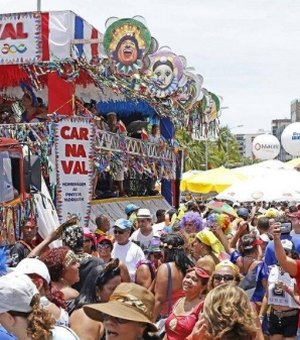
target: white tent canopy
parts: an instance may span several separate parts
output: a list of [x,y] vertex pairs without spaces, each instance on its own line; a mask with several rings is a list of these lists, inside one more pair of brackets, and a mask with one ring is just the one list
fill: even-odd
[[245,202],[254,201],[300,201],[300,174],[297,170],[275,169],[267,169],[262,167],[262,169],[256,168],[256,175],[239,184],[235,184],[220,193],[217,197],[219,199],[225,199],[233,201]]

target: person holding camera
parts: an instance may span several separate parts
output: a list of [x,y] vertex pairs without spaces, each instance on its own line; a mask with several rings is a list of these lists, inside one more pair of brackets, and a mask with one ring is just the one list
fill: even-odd
[[272,267],[268,281],[269,283],[268,294],[263,304],[259,316],[262,321],[268,305],[271,305],[271,311],[269,319],[269,329],[270,335],[277,339],[281,339],[277,336],[292,338],[295,338],[297,331],[300,304],[298,291],[300,287],[300,263],[299,256],[295,250],[293,242],[287,239],[281,239],[281,231],[283,228],[280,223],[276,223],[273,232],[275,253],[278,260],[278,264]]
[[[291,221],[286,221],[284,222],[275,222],[272,227],[273,229],[273,235],[276,234],[275,230],[280,230],[280,237],[279,241],[285,239],[293,242],[295,249],[299,254],[300,252],[300,237],[296,234],[291,233],[293,229],[294,225]],[[277,259],[275,253],[274,244],[275,246],[275,240],[269,242],[266,248],[264,261],[265,263],[268,267],[277,264]]]

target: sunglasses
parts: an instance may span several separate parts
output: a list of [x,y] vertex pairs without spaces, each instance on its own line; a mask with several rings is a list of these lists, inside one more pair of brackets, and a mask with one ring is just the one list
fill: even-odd
[[121,318],[115,317],[110,315],[104,314],[103,317],[103,321],[107,321],[107,320],[111,319],[115,321],[119,324],[125,324],[131,321],[129,320],[128,320]]
[[230,274],[220,275],[222,274],[215,274],[213,277],[214,280],[221,282],[223,279],[224,281],[225,282],[232,281],[234,280],[234,276]]
[[123,230],[116,230],[115,228],[114,233],[115,235],[120,234],[120,235],[124,234],[125,231]]
[[106,249],[111,248],[111,245],[109,244],[99,244],[98,247],[100,249]]
[[155,259],[159,259],[162,258],[162,254],[160,253],[156,253],[150,252],[149,255],[152,255]]

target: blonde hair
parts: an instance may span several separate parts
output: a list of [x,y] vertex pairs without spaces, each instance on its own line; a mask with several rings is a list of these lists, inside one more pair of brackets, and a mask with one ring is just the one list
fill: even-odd
[[52,338],[51,334],[51,330],[55,322],[53,318],[50,313],[41,307],[40,306],[40,302],[39,295],[35,295],[32,300],[31,304],[32,308],[32,311],[27,318],[28,322],[27,332],[30,334],[33,340],[49,340]]
[[240,339],[247,340],[253,339],[258,331],[256,323],[256,316],[253,310],[249,299],[247,295],[243,290],[232,283],[226,283],[228,284],[223,284],[213,289],[206,297],[204,304],[203,316],[204,316],[207,326],[207,339],[222,340],[236,340]]

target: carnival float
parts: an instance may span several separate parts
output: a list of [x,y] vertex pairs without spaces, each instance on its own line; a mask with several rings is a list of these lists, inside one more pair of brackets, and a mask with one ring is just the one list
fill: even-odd
[[[183,153],[175,138],[175,129],[185,129],[196,140],[217,134],[221,98],[203,87],[203,77],[188,65],[185,57],[174,52],[170,47],[160,45],[151,34],[143,17],[123,18],[108,18],[104,35],[79,16],[69,11],[0,14],[0,139],[5,153],[10,148],[3,143],[5,138],[15,139],[20,145],[26,145],[32,157],[38,159],[43,179],[41,187],[33,188],[40,196],[29,192],[24,196],[18,186],[19,196],[0,202],[0,228],[4,240],[8,236],[7,225],[14,226],[14,237],[18,238],[18,229],[24,219],[36,214],[44,226],[46,218],[37,206],[49,203],[52,216],[57,215],[53,220],[53,225],[77,214],[81,224],[85,227],[108,203],[132,201],[138,197],[143,201],[164,197],[170,205],[177,206]],[[100,187],[107,175],[114,179],[120,168],[125,171],[124,186],[127,198],[116,195],[108,197],[101,193],[97,200],[92,200],[97,188],[95,177],[99,178]],[[118,129],[113,132],[106,128],[107,113],[116,112],[118,119]],[[158,142],[150,142],[149,127],[154,125],[160,126],[161,136]],[[20,163],[13,161],[11,154],[3,171],[11,174]],[[147,186],[154,181],[161,183],[161,196]],[[23,173],[18,170],[19,176],[10,176],[12,185],[16,187]],[[26,108],[24,96],[30,99],[30,108]]]

